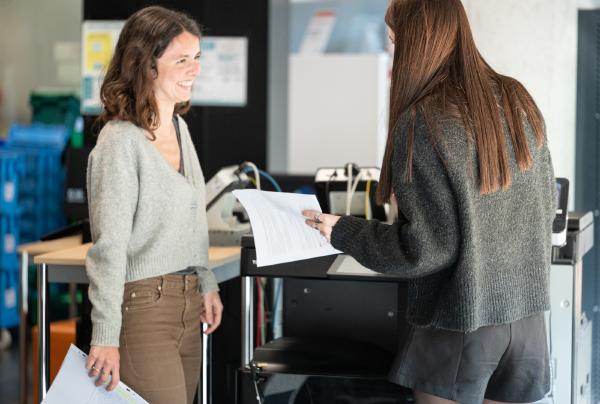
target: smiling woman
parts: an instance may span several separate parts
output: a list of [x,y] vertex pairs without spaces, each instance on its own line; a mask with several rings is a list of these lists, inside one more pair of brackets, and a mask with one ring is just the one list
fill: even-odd
[[101,87],[101,99],[104,109],[98,120],[102,124],[114,119],[129,121],[151,133],[161,124],[157,102],[159,98],[156,90],[165,90],[159,83],[167,83],[172,80],[183,88],[187,87],[188,92],[175,95],[173,89],[165,91],[169,96],[165,99],[175,102],[174,114],[184,114],[190,109],[191,83],[199,72],[199,61],[201,32],[198,24],[184,14],[159,7],[147,7],[131,16],[121,32],[114,54]]
[[175,104],[180,103],[184,103],[190,99],[193,81],[198,74],[200,69],[200,42],[197,36],[189,32],[183,32],[172,40],[162,56],[158,59],[157,70],[158,74],[154,82],[154,92],[156,99],[162,102]]
[[187,126],[180,115],[189,109],[193,82],[200,71],[200,30],[198,24],[185,14],[160,7],[147,7],[130,16],[123,28],[101,89],[104,110],[98,120],[103,126],[88,162],[87,178],[90,218],[93,242],[86,261],[86,270],[90,280],[89,297],[93,306],[91,350],[86,364],[98,387],[111,379],[107,389],[112,390],[121,379],[151,403],[192,403],[198,382],[201,357],[201,321],[208,324],[207,335],[219,326],[223,309],[214,276],[208,268],[208,233],[206,221],[204,177]]

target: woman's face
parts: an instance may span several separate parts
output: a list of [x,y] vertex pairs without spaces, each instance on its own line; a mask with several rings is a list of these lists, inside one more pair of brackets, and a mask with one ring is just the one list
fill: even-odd
[[154,82],[154,93],[158,103],[165,103],[174,104],[189,101],[192,94],[192,86],[193,82],[200,70],[200,39],[196,36],[188,32],[183,32],[172,40],[161,57],[157,61],[157,76]]

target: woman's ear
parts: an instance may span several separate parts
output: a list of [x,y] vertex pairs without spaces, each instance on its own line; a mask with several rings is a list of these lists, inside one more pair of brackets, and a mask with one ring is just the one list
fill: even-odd
[[150,76],[153,80],[157,79],[158,75],[157,65],[156,61],[152,61],[151,63],[150,70]]
[[392,44],[395,44],[395,34],[393,30],[388,26],[386,26],[386,28],[388,36],[389,39]]

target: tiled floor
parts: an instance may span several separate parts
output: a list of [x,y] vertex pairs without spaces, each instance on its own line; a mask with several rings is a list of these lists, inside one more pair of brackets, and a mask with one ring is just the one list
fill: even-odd
[[[15,330],[11,330],[12,343],[9,349],[0,350],[0,404],[18,404],[19,400],[19,358],[18,335]],[[28,380],[31,386],[31,373]]]

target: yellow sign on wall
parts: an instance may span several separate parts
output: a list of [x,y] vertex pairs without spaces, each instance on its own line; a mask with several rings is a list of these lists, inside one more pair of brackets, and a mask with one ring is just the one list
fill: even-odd
[[82,42],[83,46],[82,53],[82,113],[87,114],[96,114],[100,112],[102,106],[100,100],[100,86],[111,59],[122,28],[125,21],[84,21],[82,27]]
[[110,61],[113,51],[113,35],[109,32],[89,32],[85,38],[85,47],[87,51],[85,55],[86,58],[85,63],[85,69],[87,72],[98,71],[104,69]]

